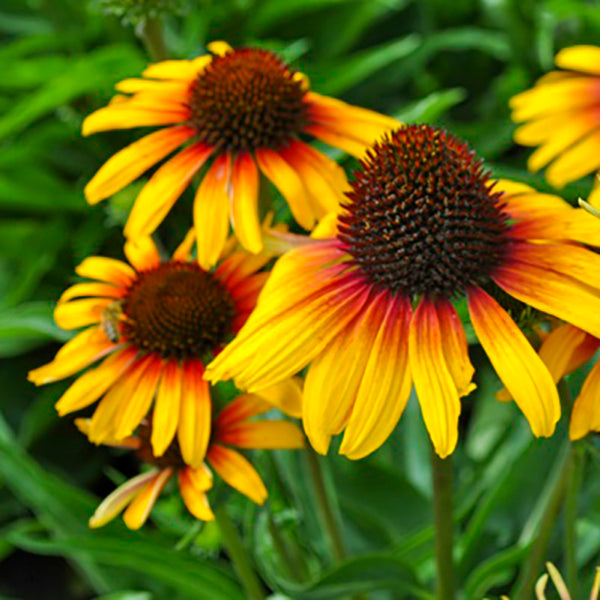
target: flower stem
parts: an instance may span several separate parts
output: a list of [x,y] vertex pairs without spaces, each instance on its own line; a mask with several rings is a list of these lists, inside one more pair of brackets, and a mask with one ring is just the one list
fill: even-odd
[[169,55],[164,39],[162,25],[159,19],[155,17],[147,17],[138,29],[138,35],[141,39],[149,55],[153,61],[162,61],[167,59]]
[[542,569],[548,542],[561,506],[569,476],[570,452],[563,452],[558,462],[554,474],[554,484],[549,494],[547,502],[535,532],[528,557],[523,565],[522,570],[515,585],[515,593],[510,597],[516,600],[528,600],[533,597],[535,584]]
[[565,492],[564,509],[565,531],[564,543],[565,563],[565,570],[567,586],[573,597],[578,597],[577,588],[576,538],[575,526],[576,522],[578,503],[578,498],[582,482],[583,460],[583,455],[576,444],[572,444],[569,452],[567,480]]
[[346,555],[337,521],[327,492],[323,470],[319,458],[314,450],[309,446],[305,453],[314,488],[324,527],[328,533],[334,555],[337,560],[343,559]]
[[221,505],[214,509],[215,518],[221,533],[224,545],[243,586],[249,600],[264,600],[265,597],[262,585],[251,564],[250,559],[244,547],[241,539],[235,527],[227,513],[225,505]]
[[442,459],[432,450],[431,455],[433,491],[435,541],[435,554],[437,577],[437,600],[454,600],[455,594],[455,579],[453,557],[453,513],[452,490],[452,463],[450,458]]

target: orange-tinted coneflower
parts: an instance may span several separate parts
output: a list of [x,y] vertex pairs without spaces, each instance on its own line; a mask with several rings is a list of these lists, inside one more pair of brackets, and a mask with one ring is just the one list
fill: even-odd
[[377,449],[391,433],[402,413],[414,382],[424,420],[437,453],[443,457],[452,452],[457,442],[460,399],[474,388],[465,332],[453,304],[465,298],[475,332],[493,366],[538,436],[551,436],[561,411],[551,374],[504,307],[511,297],[540,311],[560,317],[596,335],[600,334],[600,257],[565,238],[565,226],[558,226],[544,215],[557,212],[557,203],[574,212],[557,197],[540,194],[526,185],[507,181],[493,182],[468,146],[443,130],[420,124],[399,129],[374,147],[355,174],[352,189],[337,222],[337,235],[305,241],[278,260],[255,310],[234,341],[208,366],[206,376],[213,381],[232,377],[240,388],[251,390],[272,384],[309,365],[304,391],[303,422],[310,441],[317,451],[326,453],[332,435],[344,431],[340,452],[357,459]]
[[162,456],[176,434],[184,461],[195,468],[202,463],[210,435],[211,400],[209,386],[203,378],[204,366],[239,329],[254,306],[267,274],[258,270],[270,259],[268,254],[253,255],[235,248],[234,238],[214,272],[203,270],[191,256],[194,240],[192,231],[168,261],[162,261],[151,238],[143,238],[125,243],[125,253],[130,264],[103,256],[86,258],[76,269],[76,273],[90,281],[75,284],[64,292],[54,312],[55,322],[64,329],[85,328],[63,346],[52,362],[30,372],[29,379],[39,385],[68,377],[100,360],[100,364],[87,370],[68,388],[55,406],[61,416],[82,409],[101,399],[89,424],[89,438],[96,443],[130,436],[153,405],[152,442],[155,456]]
[[333,161],[307,144],[303,138],[312,136],[358,156],[383,133],[400,125],[394,119],[310,91],[306,77],[290,68],[272,52],[257,48],[233,49],[223,41],[208,44],[211,54],[194,59],[161,62],[146,68],[141,79],[126,79],[116,86],[121,93],[110,104],[87,117],[83,125],[84,135],[107,130],[151,126],[168,126],[143,138],[117,153],[101,168],[85,188],[86,198],[93,204],[115,193],[181,146],[186,146],[156,171],[138,196],[125,228],[125,235],[132,238],[153,233],[192,179],[207,163],[211,163],[198,189],[194,203],[194,222],[198,239],[198,260],[205,269],[211,267],[219,256],[228,234],[230,220],[242,245],[253,253],[261,251],[262,242],[257,203],[260,171],[272,181],[286,199],[297,222],[306,229],[311,229],[317,219],[336,207],[346,183],[344,171]]
[[516,131],[514,137],[518,143],[528,146],[539,146],[528,160],[529,170],[536,171],[547,165],[546,177],[552,185],[559,188],[600,168],[600,46],[574,46],[562,50],[555,56],[555,64],[563,70],[550,72],[538,80],[534,87],[513,97],[510,102],[513,111],[512,118],[515,122],[524,123]]
[[[105,525],[126,508],[123,519],[129,529],[137,529],[145,523],[158,497],[170,479],[177,476],[180,495],[188,509],[197,519],[213,521],[214,517],[208,502],[207,493],[213,484],[213,471],[226,483],[262,506],[268,494],[263,481],[250,462],[237,450],[262,449],[294,449],[304,447],[304,436],[295,424],[284,420],[250,420],[272,409],[271,396],[267,402],[259,393],[238,396],[214,417],[211,436],[206,455],[206,462],[194,467],[186,464],[177,440],[172,441],[166,451],[159,456],[154,454],[152,442],[152,427],[149,422],[143,422],[135,435],[119,440],[108,438],[104,443],[112,446],[136,449],[140,459],[152,468],[124,483],[106,498],[99,506],[89,521],[91,528]],[[81,430],[89,436],[90,432],[90,420],[79,419],[75,421]],[[285,388],[294,389],[291,381]],[[293,403],[294,399],[286,398]]]

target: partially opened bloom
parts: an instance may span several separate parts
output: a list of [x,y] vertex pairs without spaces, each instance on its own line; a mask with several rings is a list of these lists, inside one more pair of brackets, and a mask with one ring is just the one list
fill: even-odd
[[[254,417],[272,410],[270,390],[266,399],[259,394],[239,396],[215,416],[205,462],[195,467],[186,464],[178,442],[174,440],[165,452],[156,457],[151,442],[152,426],[145,422],[140,425],[136,435],[120,440],[109,438],[104,441],[107,445],[136,449],[141,460],[153,467],[121,485],[100,504],[88,523],[92,527],[104,526],[126,508],[123,519],[129,529],[137,529],[144,524],[161,492],[172,477],[177,477],[180,494],[188,510],[197,518],[203,520],[213,520],[214,516],[209,505],[207,494],[213,485],[213,471],[226,483],[261,506],[269,495],[261,478],[247,458],[237,450],[262,449],[288,449],[303,448],[304,436],[294,423],[280,419],[274,420],[250,420]],[[81,430],[89,436],[90,430],[90,420],[79,419],[75,422]],[[286,382],[279,391],[294,390],[293,382]]]
[[336,163],[301,139],[310,135],[358,156],[383,133],[400,125],[393,119],[310,91],[306,77],[292,70],[272,52],[256,48],[233,49],[222,41],[207,45],[212,54],[189,60],[167,61],[151,65],[143,72],[143,78],[123,80],[116,87],[122,94],[107,106],[88,116],[83,125],[84,135],[107,130],[151,126],[169,126],[146,136],[114,155],[96,174],[85,189],[87,200],[93,204],[115,193],[181,146],[186,146],[156,171],[137,198],[125,228],[125,235],[132,238],[153,233],[186,187],[207,162],[211,163],[198,189],[194,203],[194,222],[198,239],[198,260],[204,268],[213,266],[227,238],[230,219],[242,245],[252,252],[259,252],[263,246],[257,208],[260,171],[275,184],[287,201],[296,221],[306,229],[311,229],[317,219],[336,207],[346,183],[344,172]]
[[514,133],[515,140],[520,144],[538,147],[528,160],[530,170],[537,171],[547,165],[546,178],[554,186],[559,188],[588,174],[600,169],[600,46],[575,46],[561,50],[555,57],[556,65],[564,70],[551,72],[538,80],[534,87],[513,97],[510,102],[513,111],[512,118],[515,122],[524,123]]
[[239,329],[254,306],[267,274],[258,270],[269,260],[269,254],[251,255],[235,248],[235,240],[231,238],[230,247],[214,272],[203,270],[191,257],[194,237],[190,233],[169,261],[162,261],[150,237],[127,242],[124,249],[129,263],[102,257],[88,257],[76,269],[77,274],[90,280],[76,284],[66,290],[60,299],[54,313],[55,322],[64,329],[84,329],[62,347],[52,362],[30,372],[29,379],[39,385],[66,378],[99,361],[99,365],[86,370],[66,391],[56,405],[59,414],[64,415],[84,408],[100,400],[89,425],[89,438],[96,443],[130,436],[153,405],[152,442],[155,456],[163,455],[176,433],[185,462],[197,468],[202,462],[210,435],[211,400],[208,384],[203,378],[204,366]]
[[282,379],[311,363],[307,374],[303,410],[304,427],[315,450],[326,453],[332,435],[344,431],[340,452],[357,459],[377,449],[391,433],[402,413],[414,382],[424,420],[437,453],[443,457],[452,452],[457,441],[460,398],[473,390],[473,368],[469,360],[466,337],[453,302],[466,298],[473,328],[496,371],[527,418],[535,436],[550,436],[561,413],[556,388],[546,367],[504,307],[519,302],[564,319],[598,336],[600,329],[600,257],[565,238],[565,226],[546,216],[574,210],[557,197],[540,194],[526,185],[507,181],[491,182],[481,163],[464,143],[444,131],[423,124],[401,128],[376,145],[356,173],[344,210],[337,219],[337,234],[305,241],[278,260],[254,311],[234,341],[207,368],[206,376],[213,381],[232,377],[240,388],[252,391]]

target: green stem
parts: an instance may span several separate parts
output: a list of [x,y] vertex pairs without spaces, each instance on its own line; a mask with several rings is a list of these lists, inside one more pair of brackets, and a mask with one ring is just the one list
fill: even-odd
[[345,556],[345,550],[343,544],[340,530],[328,495],[323,472],[319,457],[313,449],[309,447],[305,453],[315,492],[324,527],[328,533],[335,558],[341,561]]
[[140,27],[138,33],[149,55],[153,61],[162,61],[167,59],[169,55],[164,39],[163,34],[162,25],[159,19],[155,17],[147,17]]
[[251,564],[250,559],[244,548],[242,541],[235,527],[227,513],[225,505],[220,505],[214,511],[216,521],[219,527],[224,545],[243,586],[249,600],[264,600],[265,596],[263,587]]
[[567,586],[571,593],[572,597],[578,597],[577,582],[576,539],[576,534],[575,530],[578,504],[578,499],[582,481],[583,461],[583,456],[578,450],[577,445],[572,445],[569,452],[567,480],[565,492],[564,509],[565,533],[564,541],[565,567],[566,580]]
[[516,600],[529,600],[533,597],[535,584],[540,575],[544,562],[548,542],[561,506],[569,476],[570,452],[565,452],[561,457],[554,474],[554,484],[549,493],[548,500],[535,532],[528,557],[523,566],[515,587],[515,593],[510,597]]
[[453,556],[453,512],[452,489],[452,463],[450,458],[440,459],[432,449],[431,456],[433,491],[435,542],[435,554],[437,577],[437,600],[454,600],[455,590],[455,580]]

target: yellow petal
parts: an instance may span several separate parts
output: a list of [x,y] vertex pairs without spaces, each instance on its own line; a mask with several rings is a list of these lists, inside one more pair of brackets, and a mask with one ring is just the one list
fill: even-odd
[[475,288],[469,294],[468,300],[471,319],[478,338],[498,375],[529,422],[534,435],[546,437],[552,435],[560,415],[560,405],[557,391],[549,371],[523,334],[503,308],[483,290]]
[[66,289],[58,300],[59,305],[75,298],[92,297],[101,297],[117,299],[123,296],[124,290],[122,287],[103,283],[91,282],[93,283],[78,283]]
[[183,383],[181,401],[181,409],[178,430],[178,439],[182,457],[185,463],[195,468],[199,468],[204,459],[209,441],[211,430],[211,400],[208,383],[202,379],[203,369],[201,361],[189,361],[183,364]]
[[410,323],[409,342],[410,365],[423,418],[436,452],[441,458],[445,458],[454,451],[458,437],[458,420],[461,409],[460,396],[445,357],[442,333],[436,308],[430,300],[422,299]]
[[600,387],[600,362],[597,362],[588,375],[575,402],[572,413],[569,430],[569,435],[572,440],[580,439],[592,431],[600,431],[600,403],[598,399]]
[[217,40],[219,41],[214,41],[207,44],[207,49],[213,54],[218,56],[222,56],[233,50],[231,46],[225,41]]
[[554,161],[546,171],[546,177],[549,183],[555,187],[559,188],[588,174],[594,171],[600,167],[600,131],[596,130],[576,144],[572,146]]
[[112,299],[108,298],[87,298],[64,303],[57,305],[54,311],[54,320],[57,326],[63,329],[75,329],[100,322],[103,311],[112,303]]
[[136,279],[136,273],[129,265],[121,261],[105,257],[93,256],[85,259],[81,264],[76,267],[75,272],[82,277],[93,279],[127,287]]
[[589,73],[595,75],[600,75],[600,47],[589,45],[578,45],[561,49],[555,57],[555,64],[560,68]]
[[249,461],[237,452],[231,449],[216,444],[212,444],[208,454],[208,461],[214,469],[225,482],[252,500],[257,504],[262,505],[268,496],[268,493],[259,475]]
[[210,521],[214,520],[214,515],[209,505],[205,490],[199,489],[193,484],[189,476],[190,468],[180,470],[179,475],[179,487],[182,498],[186,506],[192,515],[203,521]]
[[200,143],[195,143],[179,153],[159,168],[144,187],[136,200],[124,230],[125,235],[130,238],[134,238],[151,234],[158,226],[195,175],[211,154],[212,149]]
[[208,270],[215,265],[218,260],[227,239],[229,231],[229,197],[227,192],[230,178],[230,159],[228,153],[218,156],[204,177],[196,193],[194,203],[194,226],[196,234],[198,262],[203,269]]
[[171,80],[192,81],[211,61],[213,57],[207,56],[201,56],[193,60],[168,60],[152,64],[143,71],[143,76],[149,78],[165,80]]
[[134,240],[127,240],[124,247],[124,250],[129,262],[135,267],[137,271],[143,271],[156,268],[161,264],[160,256],[155,244],[151,237],[141,237]]
[[302,392],[299,378],[291,378],[283,381],[268,388],[256,391],[256,395],[273,405],[281,411],[289,416],[299,418],[302,414]]
[[152,430],[151,441],[154,457],[162,456],[173,440],[179,421],[183,381],[182,369],[176,360],[169,360],[164,365],[161,378],[156,397],[152,419]]
[[290,422],[281,420],[264,420],[262,421],[245,421],[234,424],[219,432],[218,439],[220,443],[245,449],[291,449],[304,447],[304,436],[297,426]]
[[123,520],[128,528],[134,530],[139,529],[146,521],[158,497],[173,473],[172,468],[166,468],[158,473],[153,479],[149,480],[138,494],[129,505],[123,516]]
[[186,126],[177,126],[161,130],[144,137],[123,149],[110,158],[100,169],[86,186],[84,191],[88,203],[94,204],[116,193],[130,183],[181,145],[193,135],[194,131]]
[[191,256],[191,252],[196,239],[195,231],[192,227],[188,232],[183,240],[174,252],[172,257],[173,261],[186,262],[190,260]]
[[247,250],[255,254],[260,252],[263,247],[260,223],[258,213],[258,197],[259,179],[257,167],[251,155],[246,153],[239,153],[234,160],[230,192],[232,212],[231,214],[233,227],[240,244]]

